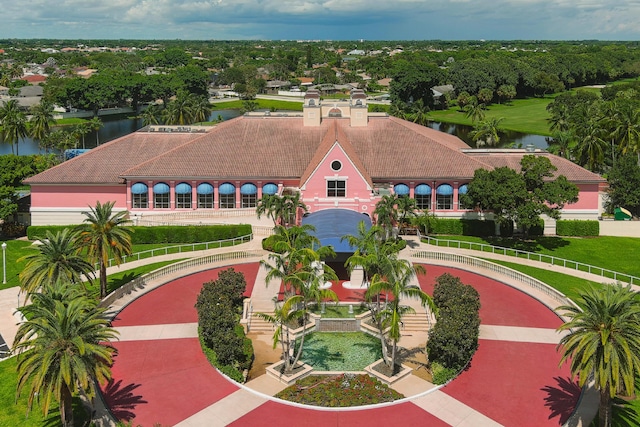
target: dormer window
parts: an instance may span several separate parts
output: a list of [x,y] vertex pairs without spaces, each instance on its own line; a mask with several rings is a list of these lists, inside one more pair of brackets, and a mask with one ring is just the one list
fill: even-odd
[[310,99],[308,105],[311,106],[315,106],[315,101],[314,99]]

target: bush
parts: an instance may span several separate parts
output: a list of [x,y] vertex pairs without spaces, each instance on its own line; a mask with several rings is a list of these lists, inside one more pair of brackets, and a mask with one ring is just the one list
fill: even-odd
[[558,220],[556,223],[556,234],[560,236],[599,236],[599,222],[595,220]]
[[246,282],[243,274],[230,268],[220,272],[217,280],[204,283],[196,303],[196,307],[198,314],[199,333],[202,346],[208,350],[207,356],[211,363],[222,372],[237,381],[243,382],[242,371],[250,368],[253,358],[253,349],[251,341],[245,337],[244,330],[239,324],[243,303],[243,293],[246,287]]
[[435,361],[431,363],[432,382],[437,385],[445,384],[456,376],[458,372],[457,370],[451,368],[447,368]]
[[[247,224],[231,224],[229,225],[180,226],[133,226],[129,227],[133,230],[132,237],[132,244],[138,244],[177,243],[194,243],[215,241],[235,238],[252,234],[251,226]],[[27,235],[30,240],[35,240],[37,237],[45,235],[47,231],[51,231],[53,234],[66,228],[74,228],[74,226],[64,225],[54,225],[52,226],[30,226],[27,230]]]
[[494,221],[479,220],[463,219],[443,218],[432,217],[429,221],[430,226],[429,233],[436,234],[461,235],[483,237],[495,235],[495,225]]
[[427,346],[427,350],[430,362],[437,362],[445,368],[450,369],[456,372],[465,367],[477,349],[480,323],[479,313],[480,301],[478,293],[472,286],[463,284],[459,278],[446,273],[436,279],[433,297],[434,302],[438,309],[435,327],[430,331]]

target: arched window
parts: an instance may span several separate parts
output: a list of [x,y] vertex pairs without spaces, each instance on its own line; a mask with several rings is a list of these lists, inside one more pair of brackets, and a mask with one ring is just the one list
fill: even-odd
[[441,210],[449,210],[453,209],[453,187],[448,184],[442,184],[437,187],[436,192],[436,209]]
[[467,193],[468,189],[468,185],[466,184],[462,184],[464,185],[460,185],[458,189],[458,205],[459,209],[464,209],[469,208],[463,204],[460,200],[460,195],[468,194]]
[[414,192],[416,203],[416,207],[419,209],[431,209],[431,195],[432,191],[431,187],[427,184],[419,184],[415,187]]
[[329,111],[328,116],[329,117],[342,117],[342,113],[340,109],[336,108],[333,108]]
[[408,196],[410,193],[409,187],[405,184],[399,183],[401,184],[396,184],[394,187],[394,194],[398,195],[399,196]]
[[148,186],[144,183],[138,182],[131,185],[132,203],[132,208],[137,209],[148,209]]
[[154,209],[168,209],[170,206],[170,189],[169,185],[163,182],[160,182],[155,184],[153,188],[154,200]]
[[192,206],[192,188],[190,184],[183,182],[176,185],[175,189],[176,197],[176,209],[190,209]]
[[257,204],[257,187],[252,183],[246,183],[241,186],[240,190],[241,196],[241,208],[255,208]]
[[230,209],[235,208],[235,192],[236,190],[234,185],[228,182],[220,185],[219,190],[219,208],[224,209]]
[[314,99],[310,99],[308,103],[309,106],[315,106],[315,101]]
[[265,195],[273,195],[277,194],[278,190],[278,188],[277,184],[273,183],[268,183],[263,186],[262,190],[262,194]]
[[196,190],[198,197],[198,209],[214,209],[214,188],[210,183],[203,182],[197,186]]

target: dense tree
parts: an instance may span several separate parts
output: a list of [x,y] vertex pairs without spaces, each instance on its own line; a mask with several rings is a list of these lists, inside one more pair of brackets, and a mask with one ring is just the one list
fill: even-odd
[[422,104],[432,110],[434,104],[433,93],[431,88],[440,84],[444,81],[443,72],[437,67],[433,65],[424,63],[409,63],[406,68],[402,68],[394,74],[390,86],[390,97],[392,103],[403,103],[409,105],[422,99]]
[[606,209],[609,213],[613,213],[613,210],[618,207],[623,207],[627,209],[635,216],[640,216],[640,167],[637,162],[637,158],[632,155],[627,155],[619,158],[608,174],[607,179],[609,186],[605,205]]
[[27,320],[20,325],[15,338],[14,351],[18,353],[18,380],[17,393],[18,397],[26,388],[28,392],[28,408],[32,407],[35,401],[39,402],[44,414],[48,414],[53,398],[59,402],[62,425],[66,427],[74,426],[72,407],[72,396],[83,391],[91,400],[96,394],[96,386],[110,379],[114,350],[108,343],[117,337],[117,333],[109,326],[109,322],[104,313],[106,309],[98,307],[96,302],[84,296],[75,289],[59,284],[55,289],[30,295],[31,304],[19,309]]
[[[531,227],[538,225],[542,213],[554,219],[559,219],[561,211],[566,203],[575,203],[578,199],[578,188],[567,180],[564,175],[554,176],[555,168],[546,156],[526,155],[521,160],[521,172],[516,171],[507,167],[502,167],[489,171],[482,169],[476,170],[472,180],[469,184],[467,194],[461,196],[462,202],[469,206],[473,206],[483,211],[488,210],[494,213],[497,223],[514,222],[521,228],[526,236]],[[554,180],[547,180],[552,176]]]
[[612,426],[612,398],[621,393],[631,396],[636,392],[636,380],[640,374],[640,302],[636,293],[629,288],[618,285],[607,285],[600,288],[592,288],[582,291],[577,301],[578,307],[571,305],[558,307],[558,311],[570,319],[557,330],[568,333],[560,340],[558,348],[562,350],[562,363],[569,362],[573,375],[578,377],[580,387],[593,378],[596,389],[600,391],[599,412],[599,427],[608,427]]
[[122,262],[124,256],[131,254],[131,229],[126,225],[130,222],[127,217],[128,213],[124,211],[113,213],[114,202],[107,202],[103,204],[97,201],[95,207],[90,207],[89,211],[82,212],[85,217],[84,222],[78,226],[79,236],[81,246],[86,249],[89,260],[99,264],[100,298],[107,297],[107,265],[110,254],[114,259],[117,266]]

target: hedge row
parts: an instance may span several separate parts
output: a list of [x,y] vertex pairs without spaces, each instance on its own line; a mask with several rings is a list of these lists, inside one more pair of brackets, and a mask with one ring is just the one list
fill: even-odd
[[599,236],[599,221],[595,220],[558,220],[556,223],[556,234],[560,236]]
[[[433,296],[434,303],[439,308],[436,317],[436,323],[430,332],[427,347],[429,361],[438,363],[448,374],[442,377],[447,377],[452,373],[456,373],[465,367],[477,349],[478,343],[480,320],[479,315],[480,303],[479,294],[472,286],[463,284],[458,277],[445,273],[437,278]],[[451,378],[445,378],[445,382]]]
[[[135,226],[129,227],[133,230],[132,237],[132,244],[138,244],[171,243],[193,243],[206,242],[230,239],[251,234],[251,225],[245,224],[230,224],[228,225],[175,226]],[[27,230],[27,235],[30,240],[34,240],[45,235],[47,231],[55,233],[71,226],[51,226],[30,226]]]
[[[495,221],[491,220],[481,220],[461,219],[432,217],[428,222],[428,234],[460,235],[482,237],[495,236]],[[514,231],[514,227],[512,222],[501,224],[500,233],[501,237],[509,237],[513,235]],[[540,219],[538,225],[530,228],[528,235],[535,236],[543,235],[544,229],[544,221]]]
[[219,273],[217,280],[204,283],[196,302],[196,308],[198,315],[199,334],[205,353],[212,364],[222,372],[240,383],[244,381],[243,371],[248,370],[252,364],[254,355],[251,340],[246,338],[243,328],[239,324],[243,306],[244,292],[246,288],[246,281],[243,274],[230,268]]

